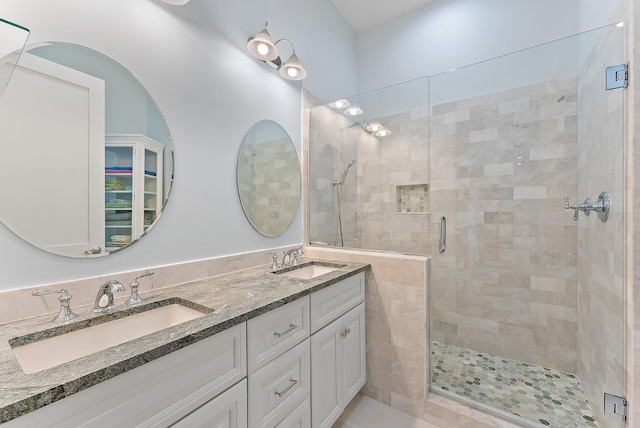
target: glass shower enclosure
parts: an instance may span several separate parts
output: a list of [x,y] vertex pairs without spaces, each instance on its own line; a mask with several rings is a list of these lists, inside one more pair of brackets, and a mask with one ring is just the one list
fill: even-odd
[[[348,106],[333,103],[310,110],[309,172],[310,244],[426,255],[432,256],[429,292],[430,391],[461,400],[529,426],[580,427],[615,427],[624,424],[618,415],[605,415],[604,393],[624,396],[624,186],[624,89],[606,90],[607,67],[625,63],[622,26],[612,25],[451,71],[348,98]],[[606,220],[598,197],[606,191],[610,201]]]

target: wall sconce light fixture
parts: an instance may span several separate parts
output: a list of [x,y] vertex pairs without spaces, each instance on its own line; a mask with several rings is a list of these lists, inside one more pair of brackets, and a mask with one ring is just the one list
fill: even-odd
[[[247,48],[255,58],[264,62],[271,67],[279,71],[284,78],[291,80],[302,80],[308,75],[297,56],[295,50],[293,43],[287,39],[279,39],[274,43],[267,29],[268,22],[264,29],[254,37],[248,39]],[[285,41],[291,44],[292,54],[287,61],[283,64],[276,45]]]

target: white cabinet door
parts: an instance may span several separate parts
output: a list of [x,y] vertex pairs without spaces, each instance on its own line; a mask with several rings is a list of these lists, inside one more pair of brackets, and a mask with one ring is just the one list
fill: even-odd
[[362,303],[311,336],[312,416],[312,427],[317,428],[330,428],[353,398],[366,382],[365,314],[364,307],[366,306]]
[[32,244],[57,254],[81,258],[86,250],[104,246],[104,171],[105,105],[104,81],[97,78],[24,52],[4,96],[0,98],[0,115],[2,122],[3,153],[0,159],[0,192],[2,196],[1,220],[16,234]]
[[343,353],[342,359],[343,369],[343,380],[342,384],[343,392],[344,408],[350,402],[366,382],[366,358],[365,335],[365,315],[364,304],[360,304],[342,317],[341,321],[342,327],[340,337],[342,343]]
[[222,394],[206,403],[188,415],[171,426],[179,428],[247,428],[247,381],[245,379]]
[[312,384],[311,392],[312,402],[312,427],[331,427],[342,411],[342,385],[340,381],[343,369],[340,345],[340,320],[336,320],[315,334],[311,338],[311,362]]

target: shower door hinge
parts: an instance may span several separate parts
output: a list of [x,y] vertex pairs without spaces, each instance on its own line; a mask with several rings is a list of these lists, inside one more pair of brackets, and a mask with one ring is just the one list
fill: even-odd
[[629,68],[628,64],[620,64],[618,65],[610,66],[606,68],[606,90],[610,90],[620,88],[625,88],[628,86],[629,76]]
[[628,403],[625,398],[606,393],[604,393],[604,414],[607,416],[611,416],[619,419],[619,420],[627,421],[628,411]]

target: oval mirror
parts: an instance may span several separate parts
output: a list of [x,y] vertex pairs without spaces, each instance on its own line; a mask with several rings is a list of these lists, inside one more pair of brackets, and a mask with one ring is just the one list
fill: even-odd
[[237,168],[237,183],[240,200],[246,216],[254,228],[260,233],[269,237],[275,237],[286,231],[296,215],[300,200],[301,186],[301,178],[300,165],[295,147],[288,133],[276,122],[269,120],[263,120],[255,124],[246,134],[241,144]]
[[0,101],[0,132],[3,136],[4,153],[0,160],[0,186],[3,202],[0,208],[0,220],[17,235],[33,245],[51,253],[78,258],[100,257],[123,249],[140,239],[158,219],[169,194],[173,178],[173,152],[169,130],[159,109],[143,85],[123,66],[97,51],[78,45],[55,42],[27,46]]

